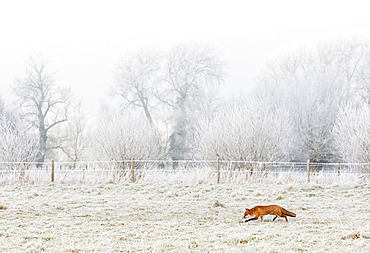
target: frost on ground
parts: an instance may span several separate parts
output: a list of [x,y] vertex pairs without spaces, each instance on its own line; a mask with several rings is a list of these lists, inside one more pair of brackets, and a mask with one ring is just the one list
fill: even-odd
[[[190,251],[209,252],[316,252],[370,252],[370,187],[366,184],[359,184],[355,186],[337,185],[290,184],[286,185],[274,184],[223,184],[219,185],[205,184],[143,184],[133,184],[15,185],[0,185],[0,252],[12,251],[91,252],[166,252],[170,251],[179,252]],[[296,218],[288,217],[289,223],[280,217],[272,223],[273,216],[265,216],[264,222],[258,221],[240,224],[245,208],[264,204],[277,204],[297,214]]]

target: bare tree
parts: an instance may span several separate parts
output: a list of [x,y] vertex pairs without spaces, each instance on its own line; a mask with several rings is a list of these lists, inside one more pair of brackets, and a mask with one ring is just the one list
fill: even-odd
[[[335,143],[341,158],[347,162],[351,162],[370,163],[370,107],[368,104],[364,104],[364,105],[360,107],[352,105],[347,105],[342,107],[340,111],[335,125],[333,131],[335,138]],[[368,171],[368,165],[367,167],[367,173]]]
[[153,87],[156,83],[158,72],[160,68],[159,63],[159,57],[158,53],[141,50],[126,56],[122,61],[116,73],[116,84],[113,89],[113,94],[118,96],[123,99],[122,104],[126,106],[133,106],[142,108],[149,123],[153,126],[153,119],[151,113],[151,104],[153,101],[149,99],[153,97]]
[[224,65],[220,61],[219,56],[215,50],[209,46],[201,45],[184,45],[176,46],[171,50],[166,59],[166,63],[164,67],[163,86],[161,91],[157,91],[157,97],[171,108],[173,112],[173,131],[170,137],[170,155],[175,160],[180,159],[189,158],[190,146],[189,136],[194,125],[193,123],[194,115],[201,110],[208,96],[223,79],[224,73],[223,69]]
[[5,106],[2,98],[0,95],[0,114],[1,116],[4,112]]
[[38,129],[39,137],[39,147],[38,162],[44,162],[47,151],[51,149],[57,148],[57,146],[52,146],[48,140],[52,129],[56,126],[66,121],[67,121],[67,114],[69,90],[62,88],[55,83],[54,77],[54,73],[48,73],[46,69],[48,65],[48,61],[38,57],[30,57],[26,70],[26,77],[23,79],[16,79],[13,89],[14,93],[19,99],[20,104],[25,112],[26,118],[32,125]]
[[215,159],[218,157],[224,160],[239,161],[262,161],[266,162],[287,160],[290,154],[293,140],[292,137],[292,129],[288,115],[284,108],[271,105],[267,99],[254,97],[253,98],[245,99],[231,103],[221,109],[210,119],[200,119],[197,134],[194,140],[196,143],[195,151],[199,159]]
[[33,162],[37,158],[39,141],[36,134],[30,131],[25,123],[19,115],[15,113],[11,112],[7,112],[0,115],[0,162]]
[[359,62],[360,67],[359,65],[358,71],[354,77],[356,81],[356,85],[354,88],[356,93],[362,102],[366,103],[370,106],[370,43],[367,43],[361,47],[362,49],[362,53],[361,62]]
[[59,139],[61,142],[59,146],[63,153],[67,156],[69,160],[75,163],[82,160],[86,155],[86,151],[88,148],[89,143],[89,139],[87,129],[87,121],[85,116],[82,110],[81,104],[79,104],[75,107],[71,107],[69,113],[70,116],[66,124],[63,125],[63,129],[61,130],[63,137]]
[[170,121],[173,129],[169,139],[170,156],[174,159],[182,159],[189,157],[191,149],[189,139],[192,139],[195,121],[199,114],[204,114],[214,112],[217,107],[215,92],[215,88],[218,83],[222,81],[224,75],[223,66],[215,49],[205,45],[194,44],[192,45],[180,45],[173,47],[165,57],[160,57],[158,53],[145,51],[141,50],[124,58],[117,71],[116,78],[117,82],[112,92],[122,98],[125,106],[134,106],[142,108],[149,123],[153,126],[153,116],[152,112],[154,107],[162,109],[160,119]]
[[308,159],[319,162],[332,160],[335,156],[334,138],[332,132],[339,109],[339,105],[358,100],[358,92],[359,80],[367,79],[366,73],[368,52],[366,41],[352,40],[340,40],[336,41],[317,44],[315,48],[303,48],[282,57],[268,66],[262,79],[262,88],[258,91],[265,96],[273,103],[283,103],[288,109],[297,134],[299,138],[299,148],[302,154],[296,154],[297,159]]
[[99,129],[97,129],[94,138],[105,159],[120,161],[131,159],[133,157],[140,160],[145,159],[156,159],[160,154],[160,138],[157,130],[146,121],[136,115],[129,113],[119,114],[113,113],[110,115],[101,115],[99,122]]

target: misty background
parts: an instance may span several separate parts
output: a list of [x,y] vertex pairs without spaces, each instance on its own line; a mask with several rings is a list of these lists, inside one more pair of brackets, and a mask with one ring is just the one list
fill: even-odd
[[123,1],[12,1],[1,6],[0,77],[1,150],[0,161],[42,161],[51,159],[75,161],[90,160],[159,159],[214,159],[219,157],[225,160],[282,161],[294,160],[370,162],[370,108],[370,85],[370,17],[366,14],[365,1],[338,2],[334,1],[299,3],[295,1],[185,1],[137,1],[130,3]]

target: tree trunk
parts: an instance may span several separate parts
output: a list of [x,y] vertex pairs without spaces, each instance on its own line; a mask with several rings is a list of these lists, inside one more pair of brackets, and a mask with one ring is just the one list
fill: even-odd
[[47,139],[47,131],[46,131],[44,119],[42,113],[39,116],[39,130],[40,142],[38,158],[37,157],[38,166],[42,166],[45,160],[46,151],[47,147],[46,145]]
[[188,149],[187,144],[186,138],[187,136],[187,124],[188,126],[185,104],[185,96],[179,100],[177,104],[178,106],[178,111],[176,114],[174,129],[170,137],[170,150],[171,156],[173,160],[182,160],[187,158]]
[[143,107],[145,114],[146,117],[151,126],[153,126],[153,121],[150,113],[149,110],[145,97],[138,91],[138,94],[141,105]]
[[147,106],[144,106],[144,109],[146,117],[149,122],[152,127],[153,125],[153,121],[148,108]]

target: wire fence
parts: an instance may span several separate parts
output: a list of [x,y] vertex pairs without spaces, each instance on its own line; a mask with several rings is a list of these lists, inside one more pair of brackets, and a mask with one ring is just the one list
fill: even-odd
[[120,161],[65,162],[56,162],[52,161],[43,163],[15,162],[0,162],[0,184],[29,183],[114,183],[147,182],[154,183],[158,182],[209,183],[300,183],[341,183],[370,182],[370,163],[326,163],[296,162],[266,162],[244,161],[204,160],[199,161],[187,160],[176,161],[162,160],[136,160],[135,159]]

